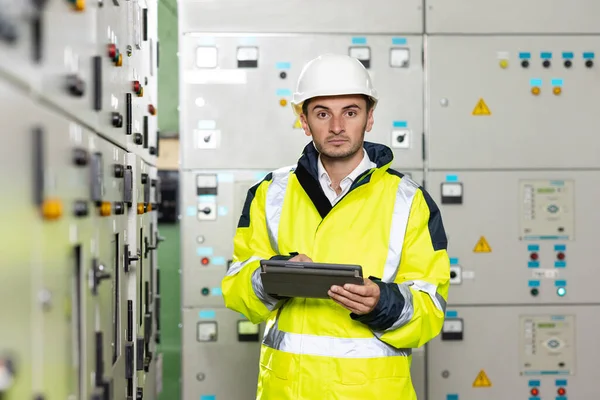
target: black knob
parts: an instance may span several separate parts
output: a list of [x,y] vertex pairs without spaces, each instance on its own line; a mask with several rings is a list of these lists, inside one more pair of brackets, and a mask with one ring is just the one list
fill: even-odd
[[521,66],[524,68],[528,68],[529,66],[529,62],[528,60],[524,60],[521,62]]
[[120,113],[116,112],[112,112],[111,117],[113,127],[118,128],[122,128],[123,124],[123,117]]
[[452,278],[452,279],[456,278],[457,275],[455,271],[451,271],[450,274],[450,278]]
[[543,60],[543,67],[545,68],[549,68],[551,64],[549,60],[545,60],[544,62]]
[[89,211],[88,202],[84,200],[76,200],[74,204],[74,215],[77,217],[83,217],[88,215]]
[[209,289],[205,287],[205,289],[204,287],[201,291],[202,295],[207,296],[209,295],[210,291]]
[[73,150],[73,161],[75,165],[80,166],[86,166],[88,163],[88,154],[87,150],[78,148],[77,148]]
[[570,60],[565,60],[564,65],[566,68],[570,68],[572,65],[572,61]]
[[594,63],[592,60],[587,60],[585,63],[586,67],[589,68],[593,67]]
[[287,75],[287,73],[285,72],[281,72],[280,74],[280,78],[282,79],[286,79]]
[[157,151],[156,147],[152,146],[149,149],[149,154],[152,155],[157,155]]
[[205,207],[204,209],[200,210],[202,212],[207,215],[211,213],[211,208],[209,207]]
[[134,136],[134,143],[138,145],[142,145],[143,143],[143,135],[140,133],[135,133]]
[[117,178],[123,178],[124,176],[124,166],[119,164],[115,164],[114,167],[114,176]]
[[114,205],[115,214],[118,215],[123,215],[125,210],[125,206],[123,202],[115,202]]
[[67,78],[67,88],[70,94],[77,97],[81,97],[84,95],[85,91],[85,82],[76,75],[69,75]]
[[532,296],[537,296],[539,294],[539,290],[537,288],[533,288],[532,290],[531,288],[531,292],[530,290]]
[[148,174],[142,173],[141,176],[141,183],[145,185],[146,184],[148,183]]

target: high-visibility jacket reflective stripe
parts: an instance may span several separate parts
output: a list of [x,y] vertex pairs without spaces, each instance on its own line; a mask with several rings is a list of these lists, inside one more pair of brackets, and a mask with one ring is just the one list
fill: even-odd
[[311,355],[341,358],[372,358],[381,357],[402,356],[406,357],[411,355],[411,349],[397,349],[387,344],[376,338],[341,338],[284,332],[278,329],[277,319],[275,324],[266,328],[263,344],[274,349],[290,353],[301,355]]
[[273,174],[273,178],[267,192],[266,201],[266,219],[270,242],[273,249],[277,254],[279,252],[278,243],[279,224],[284,200],[290,173],[293,169],[293,167],[286,167],[276,170]]

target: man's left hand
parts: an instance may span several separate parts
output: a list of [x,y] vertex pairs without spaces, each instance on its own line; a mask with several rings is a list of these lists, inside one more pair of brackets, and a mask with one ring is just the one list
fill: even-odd
[[379,302],[380,294],[380,289],[378,285],[372,281],[365,278],[364,281],[364,285],[347,284],[342,287],[333,285],[328,292],[328,295],[337,303],[358,315],[362,315],[367,314],[373,310]]

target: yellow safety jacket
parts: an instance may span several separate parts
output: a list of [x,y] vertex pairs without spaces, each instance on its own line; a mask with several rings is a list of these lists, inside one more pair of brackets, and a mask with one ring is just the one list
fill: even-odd
[[[243,314],[254,323],[267,322],[261,350],[257,400],[415,400],[416,396],[410,375],[411,349],[420,347],[439,334],[444,321],[449,282],[449,259],[447,253],[447,240],[439,209],[425,190],[407,177],[389,168],[393,158],[391,150],[383,145],[365,142],[364,147],[376,166],[358,177],[347,194],[333,207],[322,191],[317,174],[318,153],[312,144],[307,145],[296,166],[275,170],[249,190],[234,240],[234,261],[221,285],[226,307]],[[305,254],[316,262],[360,264],[365,277],[373,276],[381,291],[380,302],[370,314],[357,316],[330,299],[311,299],[303,298],[277,299],[265,293],[260,278],[259,259],[288,258],[297,253]]]

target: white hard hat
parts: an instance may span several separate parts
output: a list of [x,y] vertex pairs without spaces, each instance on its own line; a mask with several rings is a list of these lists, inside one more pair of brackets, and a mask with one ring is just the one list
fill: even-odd
[[296,115],[302,114],[302,104],[308,99],[320,96],[325,96],[355,94],[362,94],[371,97],[374,109],[378,100],[378,93],[373,87],[371,78],[368,72],[360,61],[355,58],[346,55],[332,54],[324,54],[308,62],[303,69],[298,80],[296,92],[293,94],[292,106]]

